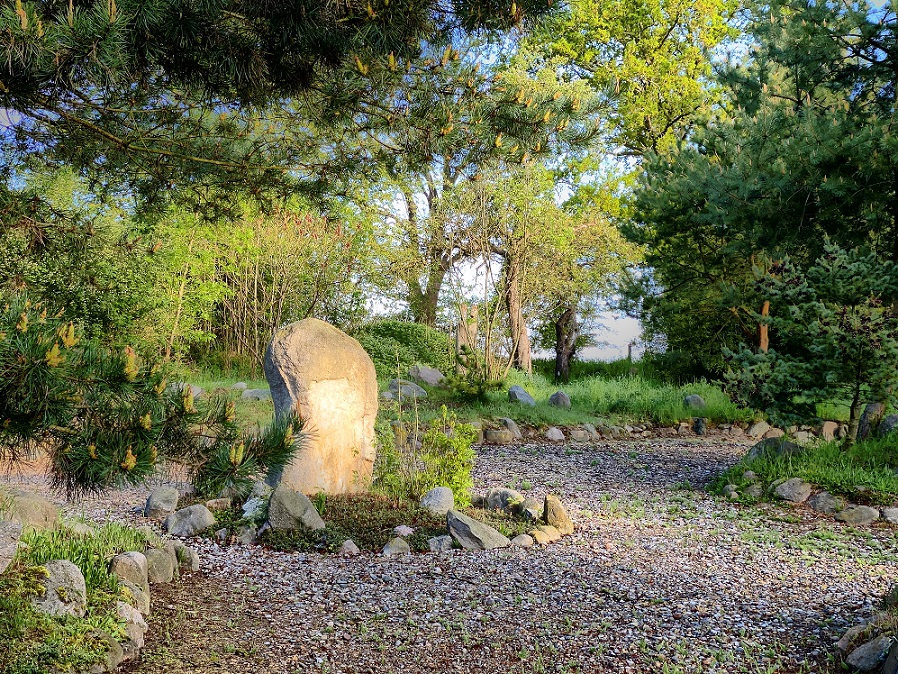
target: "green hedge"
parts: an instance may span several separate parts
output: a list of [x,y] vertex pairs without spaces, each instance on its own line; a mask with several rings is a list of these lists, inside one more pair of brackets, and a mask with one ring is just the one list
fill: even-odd
[[433,328],[420,324],[396,320],[382,320],[363,327],[354,335],[373,360],[378,376],[382,378],[397,376],[397,366],[404,376],[410,366],[417,364],[428,365],[448,374],[453,364],[453,350],[450,336]]

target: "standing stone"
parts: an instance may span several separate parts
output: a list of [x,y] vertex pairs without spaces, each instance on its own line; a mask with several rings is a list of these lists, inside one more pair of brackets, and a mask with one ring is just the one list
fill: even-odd
[[574,524],[566,510],[559,499],[553,495],[546,495],[545,500],[543,518],[547,524],[553,526],[563,535],[568,535],[574,533]]
[[445,516],[449,510],[454,509],[454,496],[452,490],[447,487],[435,487],[429,491],[421,498],[420,507],[438,516]]
[[555,442],[563,442],[565,439],[564,433],[556,427],[552,426],[547,429],[545,433],[545,437],[550,441]]
[[512,435],[515,440],[523,440],[523,435],[518,426],[514,420],[510,418],[500,418],[499,421]]
[[160,518],[165,517],[176,510],[179,497],[179,493],[176,488],[168,485],[164,485],[154,488],[148,498],[144,510],[144,516],[150,518]]
[[883,418],[885,407],[884,403],[874,402],[866,405],[859,422],[857,437],[857,441],[865,440],[873,435]]
[[452,510],[447,513],[447,526],[452,537],[464,548],[470,550],[487,550],[497,548],[507,547],[510,543],[509,539],[493,528],[456,511]]
[[571,401],[568,395],[562,391],[557,391],[551,395],[549,399],[549,405],[566,409],[571,409]]
[[892,414],[885,417],[880,423],[877,429],[877,436],[883,438],[895,433],[898,429],[898,414]]
[[706,403],[704,399],[700,396],[696,394],[691,394],[684,397],[684,404],[688,409],[693,410],[698,410],[706,408]]
[[17,550],[19,540],[22,534],[22,525],[18,522],[10,522],[0,521],[0,575],[9,566]]
[[510,388],[508,392],[509,401],[532,407],[535,407],[536,403],[531,395],[519,385],[515,385]]
[[171,583],[174,577],[174,571],[175,567],[170,554],[165,549],[151,549],[146,551],[145,555],[147,562],[148,579],[151,584]]
[[148,563],[145,555],[140,552],[133,551],[121,553],[117,555],[111,560],[110,567],[110,572],[121,580],[130,582],[143,591],[148,592]]
[[878,670],[882,665],[886,659],[887,655],[892,644],[892,637],[888,635],[881,635],[856,648],[850,653],[846,659],[846,663],[850,667],[859,672],[873,672]]
[[415,365],[409,368],[409,378],[413,381],[418,382],[422,382],[432,387],[440,386],[444,379],[444,375],[437,369],[423,365]]
[[366,492],[370,487],[375,456],[374,424],[378,408],[378,395],[376,373],[372,360],[356,340],[321,320],[308,318],[278,330],[266,351],[264,369],[271,390],[276,416],[294,412],[305,421],[308,436],[304,447],[282,473],[280,483],[302,493],[324,492],[334,494]]
[[216,521],[211,511],[203,504],[196,504],[176,511],[168,516],[162,525],[170,535],[181,537],[190,537],[198,534],[214,525]]
[[43,594],[37,596],[32,599],[32,606],[40,612],[53,616],[69,615],[78,617],[82,617],[86,614],[87,604],[86,584],[84,577],[78,566],[67,560],[54,560],[42,565],[48,576],[40,582],[44,589]]
[[302,493],[294,490],[281,483],[272,495],[269,504],[268,520],[272,529],[279,530],[300,530],[304,529],[319,530],[325,528],[325,523],[310,500]]
[[118,616],[125,622],[125,631],[127,638],[123,645],[123,660],[129,660],[133,659],[144,645],[145,641],[144,637],[148,629],[148,625],[141,614],[139,610],[129,604],[119,601],[116,606]]

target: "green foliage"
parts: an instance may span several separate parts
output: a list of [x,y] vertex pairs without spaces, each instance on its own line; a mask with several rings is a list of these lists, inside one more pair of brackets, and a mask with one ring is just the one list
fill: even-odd
[[[586,361],[576,360],[571,362],[570,373],[571,382],[597,377],[608,379],[620,379],[635,375],[647,381],[660,380],[661,374],[650,360],[644,360],[632,361],[625,359],[610,361]],[[533,359],[533,369],[535,374],[550,380],[554,375],[555,359]]]
[[411,365],[420,364],[431,366],[444,373],[449,372],[452,366],[452,352],[449,336],[433,328],[422,324],[396,320],[381,320],[362,327],[354,335],[372,359],[379,377],[396,377],[397,369],[404,374]]
[[831,493],[843,496],[851,502],[884,505],[892,504],[898,497],[898,457],[896,457],[894,439],[887,438],[860,442],[847,449],[836,442],[827,443],[814,447],[808,447],[803,452],[782,456],[765,455],[750,462],[741,462],[723,474],[715,483],[716,490],[721,491],[726,484],[735,484],[740,490],[747,484],[742,475],[748,469],[756,473],[762,485],[768,485],[777,480],[799,477]]
[[726,352],[733,366],[727,376],[728,387],[735,400],[766,411],[772,419],[786,423],[814,419],[817,403],[843,399],[850,399],[849,442],[855,440],[861,409],[867,395],[877,400],[891,400],[898,378],[894,364],[898,359],[898,318],[888,301],[898,296],[898,264],[880,261],[873,252],[857,250],[845,251],[827,242],[822,256],[804,272],[787,257],[766,271],[757,270],[758,293],[771,301],[770,317],[755,315],[756,320],[769,324],[772,344],[776,346],[767,352],[756,352],[745,346],[738,352]]
[[394,527],[404,524],[417,530],[406,540],[414,551],[428,551],[427,539],[446,533],[446,518],[435,516],[420,508],[413,502],[403,499],[395,500],[387,496],[373,494],[327,495],[319,512],[328,524],[324,530],[285,532],[266,531],[261,540],[267,545],[280,550],[315,550],[325,552],[335,552],[345,540],[350,539],[362,550],[375,552],[381,550],[385,544],[395,537]]
[[445,375],[443,386],[450,394],[462,400],[471,399],[483,403],[488,401],[490,392],[500,390],[504,385],[504,379],[496,379],[492,377],[485,359],[479,351],[463,345],[457,355],[458,361],[464,368],[463,372],[450,372]]
[[186,462],[202,492],[230,488],[245,492],[253,477],[284,464],[300,447],[304,436],[297,420],[281,419],[256,437],[240,433],[233,402],[214,398],[205,406],[196,407],[190,387],[169,387],[160,368],[143,363],[129,346],[118,352],[83,339],[75,325],[20,297],[16,297],[0,316],[0,458],[13,461],[26,457],[39,445],[49,453],[52,477],[56,485],[70,492],[102,489],[121,481],[136,485],[155,471],[160,461]]
[[383,422],[377,427],[378,455],[374,472],[374,487],[398,502],[407,499],[416,502],[429,490],[438,486],[446,486],[452,489],[456,503],[463,506],[470,502],[470,490],[473,485],[471,474],[476,454],[471,447],[477,436],[473,428],[466,424],[458,423],[456,415],[442,406],[439,417],[434,419],[420,437],[421,449],[415,441],[419,430],[417,424],[413,426],[400,419],[393,427]]

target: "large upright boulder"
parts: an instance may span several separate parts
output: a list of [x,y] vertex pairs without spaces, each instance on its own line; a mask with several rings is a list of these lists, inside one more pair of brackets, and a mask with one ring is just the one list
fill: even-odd
[[270,386],[276,414],[281,415],[294,411],[305,421],[308,438],[306,445],[285,469],[279,479],[280,483],[302,493],[325,492],[331,494],[365,492],[370,486],[375,455],[374,425],[378,407],[378,390],[375,370],[372,360],[357,341],[334,327],[318,319],[308,318],[278,330],[265,354],[264,371]]

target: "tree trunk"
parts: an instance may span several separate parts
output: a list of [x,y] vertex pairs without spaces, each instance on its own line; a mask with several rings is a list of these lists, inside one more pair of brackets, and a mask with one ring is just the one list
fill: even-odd
[[579,336],[579,326],[577,322],[575,308],[568,305],[555,322],[556,341],[555,348],[556,355],[555,368],[555,383],[568,383],[570,376],[570,363],[576,352],[576,342]]
[[[760,352],[767,353],[769,349],[769,325],[765,322],[761,322],[759,329],[759,340]],[[763,301],[761,316],[765,317],[769,316],[770,305],[770,301]]]
[[509,326],[512,342],[512,363],[514,367],[532,375],[531,350],[529,336],[523,314],[520,290],[520,270],[514,260],[515,259],[506,257],[503,273],[504,288],[503,292],[509,319]]
[[857,441],[859,427],[862,410],[864,406],[861,400],[861,395],[860,387],[856,386],[851,404],[848,431],[844,443],[844,448],[851,448]]
[[432,264],[427,279],[426,286],[422,287],[419,281],[410,285],[408,302],[414,321],[434,328],[436,324],[439,297],[443,283],[451,265],[451,261],[444,256]]

